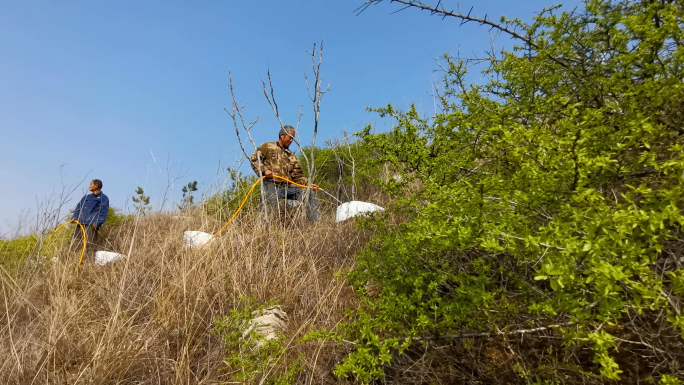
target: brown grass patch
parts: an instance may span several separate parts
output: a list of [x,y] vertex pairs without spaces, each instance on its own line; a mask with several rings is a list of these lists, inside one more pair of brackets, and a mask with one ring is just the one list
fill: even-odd
[[305,371],[300,379],[310,384],[333,380],[330,373],[339,355],[317,343],[304,346],[296,342],[308,331],[323,328],[332,329],[343,317],[344,308],[355,306],[356,297],[346,281],[333,276],[353,267],[353,257],[368,239],[369,234],[355,228],[352,223],[335,223],[328,219],[315,224],[297,221],[286,225],[263,225],[250,213],[236,220],[210,247],[200,250],[182,248],[182,235],[185,230],[215,231],[222,225],[199,212],[177,219],[162,214],[145,217],[131,224],[108,230],[106,248],[128,255],[126,259],[104,266],[95,266],[90,259],[81,266],[77,265],[78,256],[63,249],[58,262],[35,261],[35,257],[14,277],[0,271],[2,290],[2,316],[0,320],[0,384],[147,383],[161,384],[184,383],[215,383],[232,381],[225,367],[222,341],[212,332],[213,322],[238,304],[238,296],[249,296],[261,301],[276,300],[289,315],[288,345],[285,360],[306,352]]

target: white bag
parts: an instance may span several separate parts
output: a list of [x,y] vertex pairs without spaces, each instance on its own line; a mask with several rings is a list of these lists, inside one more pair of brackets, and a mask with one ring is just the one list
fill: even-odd
[[207,233],[199,231],[185,231],[183,237],[183,241],[186,248],[197,248],[202,246],[206,243],[211,239],[213,243],[212,234]]
[[94,260],[95,265],[101,266],[109,263],[114,262],[125,256],[114,252],[104,251],[97,251],[95,254],[95,262]]
[[355,216],[366,214],[372,212],[385,210],[380,206],[371,203],[359,201],[352,201],[344,203],[337,207],[336,216],[336,222],[340,222]]

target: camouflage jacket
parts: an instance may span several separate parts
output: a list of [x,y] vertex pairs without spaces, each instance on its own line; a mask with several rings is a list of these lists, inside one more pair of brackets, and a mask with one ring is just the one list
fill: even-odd
[[[277,142],[266,142],[260,146],[257,150],[251,157],[251,163],[253,170],[261,177],[266,170],[270,170],[276,175],[283,177],[300,184],[307,185],[307,179],[304,175],[299,161],[293,152],[280,146]],[[279,183],[285,183],[275,178],[274,182]],[[259,170],[258,158],[261,162],[261,170]]]

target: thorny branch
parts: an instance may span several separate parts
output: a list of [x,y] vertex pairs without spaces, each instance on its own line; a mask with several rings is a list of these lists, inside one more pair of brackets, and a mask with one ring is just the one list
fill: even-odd
[[[443,19],[447,17],[453,17],[461,20],[462,25],[468,22],[475,22],[503,32],[516,39],[520,40],[533,49],[539,49],[539,47],[532,39],[521,34],[503,24],[494,22],[490,19],[486,15],[482,18],[471,15],[473,8],[470,9],[467,14],[462,13],[459,6],[459,10],[447,10],[440,0],[436,6],[430,6],[419,0],[390,0],[391,3],[396,2],[404,6],[396,12],[409,8],[416,8],[428,11],[433,15],[441,16]],[[368,0],[354,11],[359,15],[372,5],[378,4],[385,0]],[[559,58],[554,56],[549,56],[549,59],[568,70],[572,67]],[[571,58],[563,58],[566,60],[573,61]]]
[[[497,29],[510,35],[513,37],[521,40],[536,49],[537,45],[532,41],[513,30],[501,24],[496,23],[486,17],[482,18],[471,16],[472,8],[468,11],[468,14],[463,14],[459,11],[447,10],[440,0],[436,6],[429,6],[418,0],[390,0],[390,2],[395,2],[405,5],[399,11],[406,9],[411,7],[429,11],[433,15],[439,15],[443,18],[450,17],[454,17],[462,20],[461,25],[471,21],[476,22],[482,25],[487,25],[492,28]],[[380,3],[384,0],[369,0],[355,10],[358,16],[360,14],[372,5]]]

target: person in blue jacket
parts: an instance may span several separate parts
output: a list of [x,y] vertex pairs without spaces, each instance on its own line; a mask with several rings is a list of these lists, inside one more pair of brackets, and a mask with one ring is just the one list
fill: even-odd
[[[109,199],[101,190],[103,185],[101,180],[95,179],[90,182],[89,189],[92,194],[85,195],[79,202],[74,209],[72,220],[76,220],[82,224],[85,230],[87,239],[87,249],[93,250],[97,242],[98,234],[99,230],[106,219],[108,213],[109,203]],[[80,241],[82,237],[82,233],[78,225],[72,239]]]

